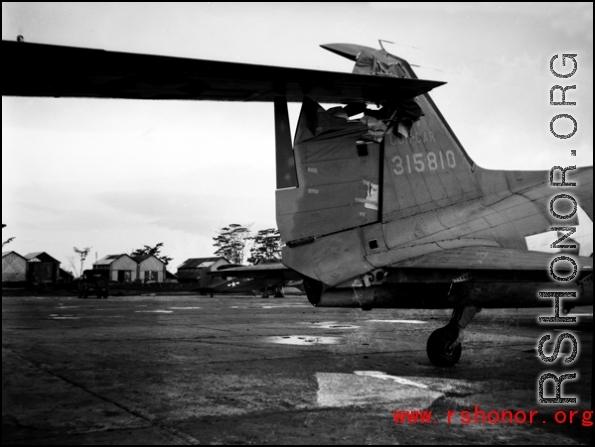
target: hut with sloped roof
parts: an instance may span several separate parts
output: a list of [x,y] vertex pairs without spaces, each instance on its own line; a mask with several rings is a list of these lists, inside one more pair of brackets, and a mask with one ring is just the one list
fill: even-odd
[[28,263],[26,258],[14,251],[6,251],[2,253],[2,283],[11,283],[24,282],[26,281],[27,267]]
[[108,255],[94,263],[93,266],[93,270],[109,270],[109,280],[121,283],[130,283],[136,281],[138,278],[138,266],[136,261],[130,256],[126,254],[115,254],[113,255]]
[[60,265],[60,261],[54,258],[45,252],[33,252],[24,256],[27,260],[27,281],[33,284],[38,284],[55,283],[58,281]]
[[70,272],[60,268],[59,271],[59,282],[63,284],[67,284],[72,282],[74,279],[74,275]]
[[178,267],[176,275],[180,283],[185,284],[195,284],[199,287],[208,287],[212,279],[208,274],[208,272],[217,270],[221,266],[230,264],[228,260],[222,257],[209,257],[207,258],[190,258]]
[[153,283],[151,282],[162,283],[165,281],[166,271],[166,267],[165,263],[153,255],[141,255],[132,257],[137,263],[137,278],[144,283]]

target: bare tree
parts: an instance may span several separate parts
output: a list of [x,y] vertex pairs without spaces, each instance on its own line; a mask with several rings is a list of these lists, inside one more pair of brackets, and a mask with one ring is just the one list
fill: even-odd
[[74,277],[77,277],[77,268],[75,265],[75,257],[73,256],[68,256],[67,259],[70,266]]

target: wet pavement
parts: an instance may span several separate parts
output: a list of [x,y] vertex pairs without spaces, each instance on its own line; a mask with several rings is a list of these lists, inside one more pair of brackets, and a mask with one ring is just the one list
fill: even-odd
[[[589,431],[581,422],[591,408],[592,329],[592,307],[577,308],[571,313],[580,315],[578,324],[553,327],[538,324],[535,316],[550,316],[553,309],[484,310],[475,317],[465,333],[461,362],[451,369],[433,367],[424,352],[429,333],[448,322],[450,311],[325,309],[314,308],[301,296],[283,298],[162,296],[115,297],[103,300],[47,297],[3,297],[2,305],[2,443],[31,444],[535,444],[561,445],[589,443]],[[578,359],[570,365],[542,363],[535,348],[543,335],[550,332],[553,339],[568,329],[579,339]],[[577,405],[537,405],[537,384],[540,374],[551,371],[557,374],[578,372],[578,379],[564,381],[563,396],[578,396]],[[433,411],[427,423],[395,422],[396,411]],[[500,421],[506,411],[517,418],[514,423]],[[561,356],[571,351],[570,342],[561,344]],[[553,385],[546,385],[546,396],[553,395]],[[532,424],[528,422],[530,411],[537,411]],[[463,417],[469,411],[471,422]]]

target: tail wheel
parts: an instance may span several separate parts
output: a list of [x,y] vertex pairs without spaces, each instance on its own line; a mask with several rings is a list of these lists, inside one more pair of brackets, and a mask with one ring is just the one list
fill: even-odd
[[444,367],[452,367],[459,362],[462,352],[462,346],[458,338],[458,329],[453,329],[450,325],[436,330],[429,336],[427,343],[427,354],[429,359],[435,366]]

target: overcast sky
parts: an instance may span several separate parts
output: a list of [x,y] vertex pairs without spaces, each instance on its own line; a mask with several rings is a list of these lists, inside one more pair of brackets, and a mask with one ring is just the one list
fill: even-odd
[[[418,66],[418,77],[449,82],[430,93],[471,157],[482,167],[498,169],[548,169],[555,165],[592,165],[593,131],[593,4],[575,4],[331,3],[162,3],[7,3],[2,4],[2,39],[11,40],[22,34],[27,42],[42,43],[162,55],[350,72],[353,63],[318,47],[326,43],[354,43],[378,48],[378,39],[389,40],[386,49]],[[2,203],[3,239],[17,238],[5,248],[19,252],[46,251],[68,267],[74,248],[92,247],[92,259],[164,242],[164,254],[173,257],[172,271],[187,258],[213,255],[212,239],[220,228],[233,222],[248,225],[255,231],[275,226],[274,195],[275,186],[273,109],[271,104],[30,98],[2,98]],[[578,54],[578,72],[570,79],[557,79],[548,71],[551,56],[564,53]],[[564,142],[549,133],[550,119],[558,113],[571,113],[578,123],[577,134]],[[549,106],[549,89],[556,84],[578,86],[567,93],[567,101],[577,101],[575,108]],[[289,106],[294,125],[300,105]],[[561,133],[570,131],[562,124],[555,129]],[[570,149],[577,149],[577,157],[569,157]]]

